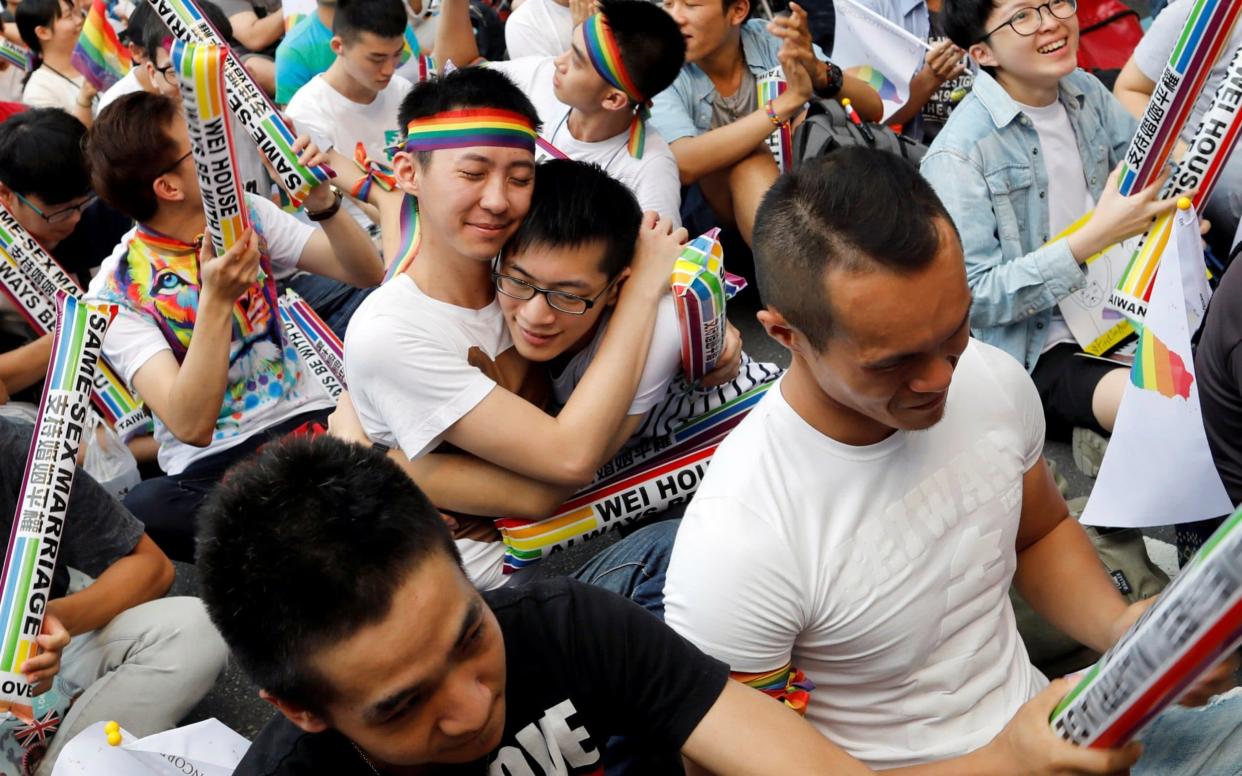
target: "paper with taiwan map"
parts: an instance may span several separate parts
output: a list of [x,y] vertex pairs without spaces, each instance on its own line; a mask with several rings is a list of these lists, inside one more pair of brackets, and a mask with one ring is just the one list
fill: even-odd
[[1198,220],[1192,207],[1177,213],[1168,245],[1165,249],[1140,337],[1138,347],[1107,452],[1081,521],[1092,526],[1147,527],[1210,519],[1230,513],[1234,510],[1215,468],[1204,429],[1191,347],[1181,265],[1184,260],[1202,256]]
[[923,64],[928,48],[928,44],[869,9],[852,0],[835,0],[836,22],[832,61],[847,73],[865,82],[877,91],[884,105],[885,122],[909,100],[910,80]]
[[214,718],[139,739],[120,727],[121,743],[117,746],[109,745],[105,730],[106,722],[98,722],[85,729],[64,746],[51,776],[218,776],[231,776],[249,748],[250,742]]

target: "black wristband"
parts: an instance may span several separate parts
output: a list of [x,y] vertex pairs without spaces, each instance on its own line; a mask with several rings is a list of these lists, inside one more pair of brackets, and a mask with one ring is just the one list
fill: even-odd
[[320,222],[331,218],[337,214],[341,208],[343,197],[339,189],[333,186],[334,201],[331,205],[323,210],[314,212],[307,210],[306,214],[309,220],[313,222]]
[[823,89],[817,88],[814,91],[817,96],[823,98],[832,98],[837,96],[840,92],[843,86],[844,78],[841,68],[831,62],[826,63],[828,78],[828,82]]

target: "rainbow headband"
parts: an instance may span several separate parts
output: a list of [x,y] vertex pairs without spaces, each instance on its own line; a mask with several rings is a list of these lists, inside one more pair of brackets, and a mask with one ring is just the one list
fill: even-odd
[[403,147],[405,151],[412,152],[486,146],[524,149],[534,154],[537,134],[532,124],[526,117],[514,112],[495,109],[463,109],[447,111],[411,120],[407,127],[407,135]]
[[641,159],[645,145],[645,120],[649,117],[648,109],[651,102],[645,98],[628,72],[621,57],[620,48],[603,15],[596,13],[584,22],[583,27],[588,58],[595,69],[607,83],[623,92],[636,106],[635,115],[631,124],[628,145],[629,152],[634,158]]

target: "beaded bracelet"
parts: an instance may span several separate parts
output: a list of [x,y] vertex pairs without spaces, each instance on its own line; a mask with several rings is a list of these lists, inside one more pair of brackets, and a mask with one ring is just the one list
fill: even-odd
[[780,119],[774,107],[773,101],[768,101],[765,106],[765,110],[768,118],[774,127],[780,127],[787,123]]

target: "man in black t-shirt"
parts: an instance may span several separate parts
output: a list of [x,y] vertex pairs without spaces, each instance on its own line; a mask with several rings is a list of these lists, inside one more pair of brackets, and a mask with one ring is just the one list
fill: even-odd
[[439,514],[413,482],[379,451],[327,437],[282,439],[231,472],[204,508],[198,560],[208,609],[243,668],[262,689],[260,694],[282,712],[260,734],[236,772],[241,776],[396,773],[603,774],[603,746],[612,735],[637,736],[645,750],[677,751],[696,764],[716,774],[868,773],[783,705],[728,678],[727,667],[697,650],[644,610],[619,596],[565,579],[479,594],[463,574],[454,543]]

